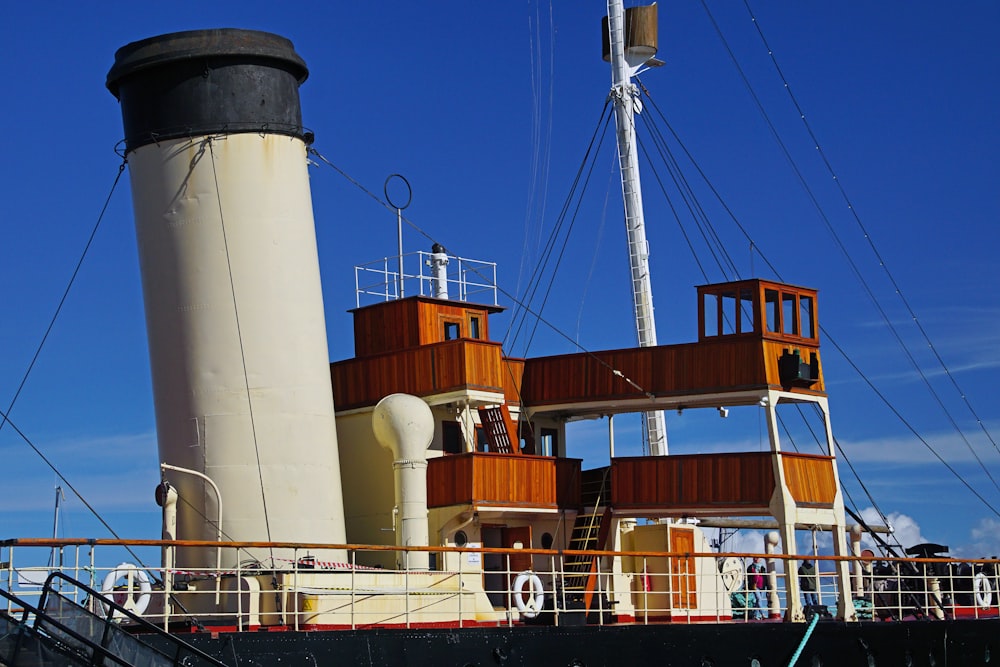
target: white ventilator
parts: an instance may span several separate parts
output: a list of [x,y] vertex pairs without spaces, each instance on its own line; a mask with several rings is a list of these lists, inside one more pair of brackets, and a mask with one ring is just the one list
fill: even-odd
[[[429,545],[426,472],[427,466],[426,452],[433,438],[434,422],[432,411],[422,399],[406,394],[392,394],[379,401],[373,412],[373,431],[380,445],[392,452],[395,483],[396,512],[398,517],[396,524],[396,542],[398,546],[424,547]],[[401,559],[405,554],[405,562],[398,563],[402,568],[414,570],[425,570],[429,568],[428,551],[413,551],[399,554]]]

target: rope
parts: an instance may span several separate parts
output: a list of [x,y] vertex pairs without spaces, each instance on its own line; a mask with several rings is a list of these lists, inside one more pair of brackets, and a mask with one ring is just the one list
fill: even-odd
[[821,614],[816,613],[813,616],[805,633],[796,650],[788,663],[788,667],[794,667],[815,628],[818,623]]

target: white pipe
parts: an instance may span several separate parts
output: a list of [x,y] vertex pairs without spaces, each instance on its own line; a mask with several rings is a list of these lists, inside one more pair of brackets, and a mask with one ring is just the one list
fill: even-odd
[[449,299],[447,279],[447,268],[449,260],[444,247],[439,244],[435,243],[430,258],[430,262],[432,273],[433,290],[435,298],[444,299]]
[[[219,488],[215,482],[208,476],[198,471],[168,464],[164,462],[161,465],[161,470],[171,470],[192,475],[204,480],[214,489],[217,499],[216,541],[221,544],[217,547],[216,572],[216,604],[220,603],[220,590],[221,580],[219,574],[222,569],[222,549],[221,545],[222,539],[222,496]],[[176,515],[173,523],[174,537],[170,539],[176,539]],[[166,512],[166,505],[163,510]],[[176,502],[174,508],[176,512]]]
[[[163,482],[164,493],[162,497],[162,539],[172,541],[177,540],[177,510],[176,506],[178,497],[177,490],[167,483]],[[174,573],[176,565],[175,547],[172,545],[163,547],[161,558],[164,570],[163,574],[164,592],[164,629],[169,628],[169,617],[172,610],[172,595],[174,579]]]
[[609,443],[610,457],[612,460],[615,455],[615,449],[614,428],[613,424],[614,414],[608,416]]

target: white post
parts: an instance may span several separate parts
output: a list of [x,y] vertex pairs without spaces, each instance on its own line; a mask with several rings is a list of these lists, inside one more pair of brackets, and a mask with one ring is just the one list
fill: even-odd
[[[854,577],[855,598],[864,598],[863,573],[862,564],[860,560],[855,560],[853,569]],[[853,524],[850,530],[852,554],[855,558],[860,558],[861,554],[861,545],[862,529],[859,524]]]
[[[780,618],[780,610],[779,601],[777,593],[777,577],[775,559],[771,557],[767,558],[768,582],[768,613],[770,618]],[[771,531],[766,534],[765,539],[765,551],[768,556],[772,556],[780,539],[779,533],[775,531]],[[785,561],[785,567],[788,568],[792,567],[792,561]]]

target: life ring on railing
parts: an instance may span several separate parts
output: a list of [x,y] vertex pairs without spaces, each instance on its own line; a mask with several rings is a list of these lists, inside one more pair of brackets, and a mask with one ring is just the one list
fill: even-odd
[[973,589],[975,602],[980,609],[987,609],[991,607],[993,597],[992,588],[988,577],[984,573],[980,572],[974,575],[973,582]]
[[515,580],[512,589],[512,596],[518,612],[526,618],[535,618],[544,607],[544,589],[541,579],[533,572],[528,570],[519,574]]
[[[151,582],[145,571],[130,563],[121,563],[104,578],[101,590],[102,595],[109,597],[117,604],[127,610],[140,616],[147,608],[150,601]],[[117,590],[118,581],[124,578],[126,582],[123,589]],[[110,611],[110,607],[102,603],[106,615]],[[138,587],[138,595],[135,594]]]

